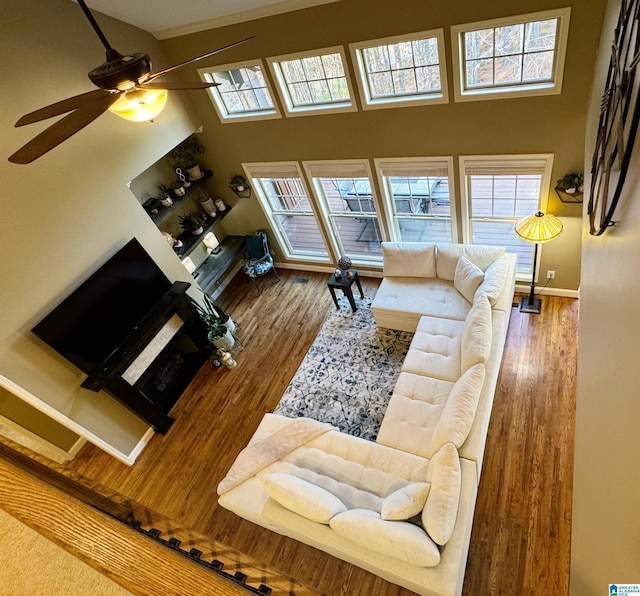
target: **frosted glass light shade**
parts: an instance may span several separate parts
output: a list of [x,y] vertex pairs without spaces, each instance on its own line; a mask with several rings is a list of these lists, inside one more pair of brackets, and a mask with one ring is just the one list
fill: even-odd
[[167,101],[168,92],[165,90],[155,90],[136,89],[123,93],[118,100],[108,109],[113,113],[125,119],[139,122],[151,120],[161,113],[165,106]]
[[558,237],[562,231],[563,225],[561,221],[553,215],[538,212],[535,214],[521,219],[516,223],[515,230],[517,235],[522,239],[529,242],[540,243],[548,242]]

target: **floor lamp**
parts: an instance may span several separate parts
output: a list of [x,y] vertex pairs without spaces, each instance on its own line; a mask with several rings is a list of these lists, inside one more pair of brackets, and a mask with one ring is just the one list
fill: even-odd
[[519,308],[520,312],[535,314],[540,314],[541,310],[541,300],[534,295],[538,250],[538,244],[549,242],[559,236],[563,228],[562,222],[555,216],[548,214],[544,214],[539,211],[533,215],[523,218],[516,223],[515,230],[519,238],[535,244],[531,286],[529,296],[522,297]]

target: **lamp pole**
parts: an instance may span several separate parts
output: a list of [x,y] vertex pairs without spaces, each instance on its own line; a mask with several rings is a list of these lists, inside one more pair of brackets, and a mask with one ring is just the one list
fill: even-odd
[[522,312],[534,314],[541,314],[541,298],[535,298],[535,279],[537,263],[538,245],[537,241],[534,245],[534,254],[532,278],[530,288],[530,293],[528,297],[524,297],[521,301],[519,309]]

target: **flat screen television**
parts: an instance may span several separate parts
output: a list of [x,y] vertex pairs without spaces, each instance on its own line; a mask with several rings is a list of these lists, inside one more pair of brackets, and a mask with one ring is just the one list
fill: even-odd
[[88,375],[94,373],[140,324],[147,315],[173,285],[136,239],[130,241],[76,289],[32,329],[33,333]]

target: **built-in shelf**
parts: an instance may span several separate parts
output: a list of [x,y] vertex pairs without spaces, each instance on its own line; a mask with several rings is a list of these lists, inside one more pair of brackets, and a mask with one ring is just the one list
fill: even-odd
[[239,255],[243,252],[245,245],[245,236],[239,236],[227,235],[221,242],[218,248],[219,252],[210,254],[199,266],[193,273],[193,276],[204,291],[210,294],[215,290],[215,285],[233,265]]
[[231,209],[228,205],[224,211],[218,211],[213,218],[209,217],[203,227],[203,231],[200,235],[195,235],[187,231],[183,232],[178,238],[182,243],[182,247],[174,247],[174,250],[178,256],[182,258],[189,255],[198,245],[202,240],[205,234],[227,215]]
[[173,205],[164,208],[156,198],[157,204],[153,203],[150,209],[157,209],[157,213],[151,213],[148,209],[147,211],[156,225],[159,226],[170,216],[178,210],[183,201],[193,194],[195,190],[202,186],[202,184],[212,177],[213,173],[211,170],[204,170],[203,175],[200,179],[192,181],[186,192],[183,196],[175,196],[172,192]]

